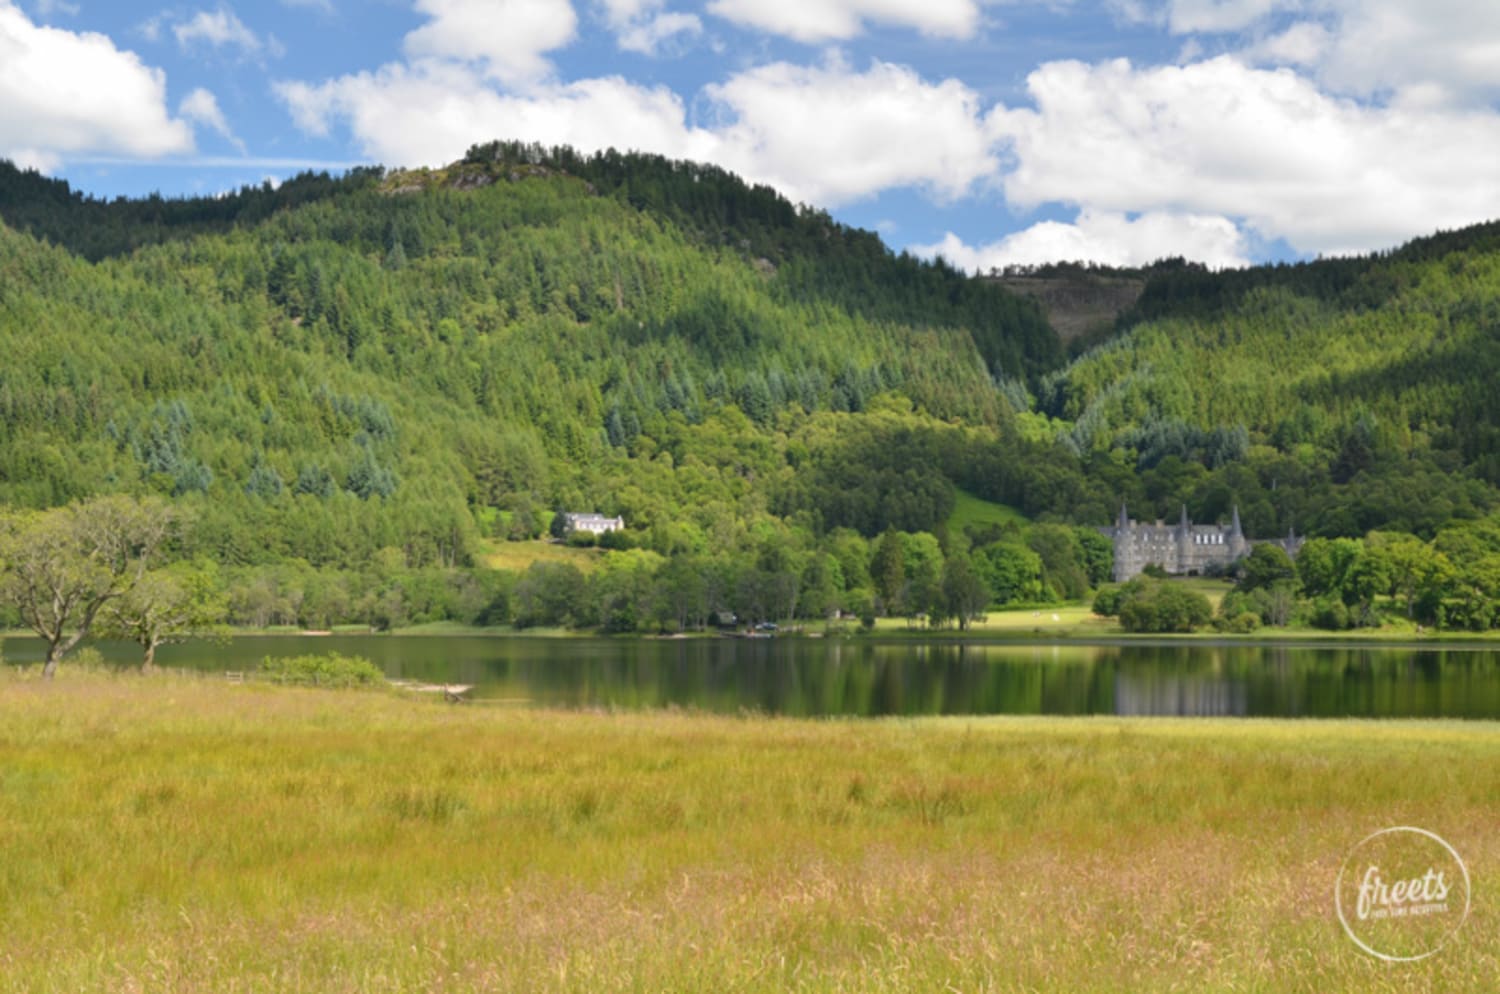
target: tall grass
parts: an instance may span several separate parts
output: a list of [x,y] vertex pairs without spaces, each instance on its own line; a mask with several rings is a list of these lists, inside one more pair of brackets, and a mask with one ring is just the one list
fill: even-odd
[[[364,992],[431,991],[1491,991],[1499,989],[1500,731],[1492,724],[1006,718],[815,722],[673,713],[561,713],[445,706],[379,694],[222,685],[209,679],[66,674],[55,683],[0,677],[0,991]],[[1475,886],[1473,915],[1457,941],[1435,958],[1399,968],[1368,958],[1345,939],[1333,915],[1332,888],[1343,854],[1370,830],[1402,823],[1438,831],[1465,856]]]

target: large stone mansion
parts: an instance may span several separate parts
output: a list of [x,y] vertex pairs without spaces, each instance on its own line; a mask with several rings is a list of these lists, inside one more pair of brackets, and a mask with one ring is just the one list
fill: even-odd
[[1283,540],[1249,540],[1244,534],[1236,505],[1230,525],[1195,525],[1189,519],[1185,504],[1178,524],[1167,524],[1158,519],[1153,525],[1130,520],[1124,504],[1114,525],[1100,527],[1099,531],[1114,542],[1114,564],[1113,579],[1117,582],[1128,581],[1141,573],[1147,565],[1157,564],[1169,574],[1187,576],[1224,571],[1250,552],[1253,545],[1268,544],[1279,546],[1294,558],[1304,541],[1292,532]]

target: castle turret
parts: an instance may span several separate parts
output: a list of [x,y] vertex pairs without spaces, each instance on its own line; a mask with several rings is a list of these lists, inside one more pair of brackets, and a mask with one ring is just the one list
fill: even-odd
[[1233,508],[1231,528],[1228,540],[1231,561],[1237,560],[1249,551],[1243,531],[1237,504]]
[[1122,582],[1129,579],[1137,568],[1131,546],[1131,528],[1126,504],[1123,500],[1114,530],[1113,528],[1114,564],[1112,578],[1115,582]]
[[1187,574],[1192,568],[1191,526],[1187,508],[1185,502],[1181,505],[1180,520],[1177,527],[1176,542],[1176,548],[1178,561],[1177,572]]

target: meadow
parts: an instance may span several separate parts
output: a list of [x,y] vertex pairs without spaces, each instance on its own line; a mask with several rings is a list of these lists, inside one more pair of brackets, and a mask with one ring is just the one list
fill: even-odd
[[[810,721],[670,712],[555,712],[413,701],[388,692],[279,688],[170,673],[144,679],[65,668],[52,684],[15,670],[0,675],[0,992],[817,991],[1493,991],[1500,988],[1500,730],[1494,723],[1010,718]],[[1406,823],[1440,832],[1465,857],[1474,886],[1472,914],[1458,938],[1431,960],[1396,966],[1363,955],[1343,934],[1332,910],[1333,883],[1345,853],[1371,830]]]

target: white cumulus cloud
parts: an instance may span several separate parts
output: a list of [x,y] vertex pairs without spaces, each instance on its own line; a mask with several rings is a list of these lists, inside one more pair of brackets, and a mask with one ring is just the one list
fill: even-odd
[[837,62],[817,67],[778,63],[749,70],[705,89],[706,96],[734,118],[718,130],[730,165],[795,197],[831,207],[897,186],[917,186],[943,199],[957,199],[1000,166],[982,122],[979,96],[955,79],[930,84],[908,67],[878,62],[862,73]]
[[1070,61],[1045,64],[1027,79],[1035,108],[997,108],[989,117],[995,136],[1007,144],[1013,161],[1002,182],[1007,201],[1017,207],[1065,202],[1096,211],[1185,213],[1241,218],[1267,241],[1282,238],[1302,252],[1345,252],[1386,246],[1439,227],[1453,227],[1500,214],[1500,175],[1492,166],[1500,154],[1500,117],[1491,111],[1435,110],[1429,107],[1372,106],[1330,96],[1293,71],[1255,69],[1230,56],[1189,65],[1137,68],[1122,59],[1092,66]]
[[924,35],[951,38],[973,37],[980,23],[979,4],[974,0],[711,0],[707,7],[710,13],[740,25],[810,43],[850,39],[862,34],[867,23],[915,29]]
[[1320,83],[1336,92],[1368,98],[1413,90],[1426,102],[1485,104],[1500,96],[1500,4],[1470,0],[1169,0],[1147,5],[1138,0],[1113,0],[1131,18],[1161,23],[1176,34],[1244,35],[1244,57],[1263,64],[1306,66]]
[[551,68],[544,54],[567,44],[575,36],[577,17],[569,0],[416,0],[415,8],[431,19],[405,37],[403,50],[414,59],[456,60],[480,64],[488,75],[508,82],[525,81],[545,76]]
[[1500,92],[1500,4],[1460,0],[1325,0],[1331,7],[1330,43],[1320,64],[1319,79],[1339,90],[1368,96],[1392,90],[1441,88],[1451,101],[1478,105],[1490,103]]
[[277,83],[277,91],[302,129],[321,136],[340,123],[346,124],[365,154],[391,166],[433,165],[457,159],[472,144],[498,136],[552,144],[569,143],[583,149],[646,147],[670,155],[711,159],[712,145],[709,135],[686,128],[683,102],[666,87],[644,88],[614,77],[530,90],[524,96],[496,91],[467,66],[426,62],[413,66],[391,64],[373,73],[361,73],[314,85],[299,82]]
[[36,25],[9,0],[0,0],[0,154],[25,165],[52,170],[69,154],[117,154],[138,158],[190,152],[194,146],[191,126],[167,112],[164,73],[143,63],[134,53],[119,50],[107,36],[94,33],[79,33]]
[[1045,221],[986,244],[971,246],[950,231],[938,244],[909,246],[911,251],[925,257],[940,256],[967,272],[986,271],[1011,265],[1031,265],[1062,261],[1092,262],[1117,266],[1142,266],[1163,258],[1182,256],[1218,268],[1248,265],[1246,239],[1232,220],[1223,217],[1157,212],[1130,218],[1118,212],[1084,210],[1073,223]]
[[941,198],[957,198],[998,167],[975,94],[956,81],[928,82],[909,69],[877,62],[862,73],[837,62],[814,68],[777,63],[734,75],[702,92],[712,125],[689,125],[683,100],[665,87],[645,87],[614,77],[505,92],[489,86],[468,66],[426,61],[411,66],[398,64],[317,84],[282,82],[276,90],[303,130],[323,136],[342,123],[371,158],[393,165],[435,164],[454,159],[474,142],[502,137],[596,150],[612,146],[718,163],[754,181],[772,184],[791,198],[832,206],[905,184],[925,188]]

